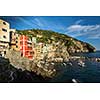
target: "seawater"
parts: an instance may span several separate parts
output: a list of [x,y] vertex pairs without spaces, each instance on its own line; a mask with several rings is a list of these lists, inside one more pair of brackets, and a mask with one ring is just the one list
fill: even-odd
[[[72,64],[74,65],[70,66],[66,64],[65,68],[64,65],[63,65],[61,73],[58,74],[55,78],[50,81],[53,82],[63,82],[68,83],[66,82],[71,82],[72,79],[75,79],[79,81],[77,82],[84,83],[100,83],[100,62],[97,62],[89,60],[85,60],[85,67],[82,67],[78,66],[76,62],[72,62]],[[98,52],[90,53],[76,53],[73,55],[80,56],[81,56],[93,58],[98,57],[96,58],[100,57],[100,51],[96,51]]]

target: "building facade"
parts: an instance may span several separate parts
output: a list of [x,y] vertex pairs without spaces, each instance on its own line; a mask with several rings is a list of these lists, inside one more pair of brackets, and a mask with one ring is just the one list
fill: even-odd
[[17,51],[20,51],[20,35],[16,33],[16,30],[14,29],[10,29],[10,49],[13,49]]
[[7,51],[5,50],[9,48],[10,39],[10,35],[9,30],[10,32],[10,27],[9,23],[5,21],[0,19],[0,53],[3,53]]
[[20,46],[21,56],[26,57],[30,59],[33,59],[34,52],[33,49],[34,48],[32,44],[32,42],[29,37],[25,36],[26,35],[21,35],[20,38]]
[[41,42],[35,45],[37,46],[35,48],[36,52],[36,59],[43,59],[43,45],[45,45]]

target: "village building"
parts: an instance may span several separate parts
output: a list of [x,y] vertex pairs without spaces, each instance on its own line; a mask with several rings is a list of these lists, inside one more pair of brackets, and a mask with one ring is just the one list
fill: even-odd
[[9,43],[10,49],[12,49],[18,51],[20,50],[20,35],[16,33],[16,30],[14,29],[10,29],[10,45]]
[[36,50],[36,58],[39,59],[43,59],[43,52],[42,48],[43,50],[43,45],[45,45],[41,42],[39,43],[37,43],[35,48]]
[[34,46],[35,46],[36,41],[36,37],[33,37],[32,40],[27,36],[18,34],[16,33],[16,29],[10,29],[10,24],[9,23],[5,21],[0,19],[0,53],[3,57],[5,55],[7,50],[9,49],[13,49],[13,50],[21,52],[21,56],[26,57],[30,59],[31,59],[35,58],[36,54]]
[[21,56],[24,57],[26,57],[30,59],[35,59],[35,58],[39,59],[43,59],[44,55],[48,53],[47,52],[51,50],[49,45],[45,44],[44,46],[44,43],[37,43],[37,39],[36,39],[37,37],[41,38],[42,36],[43,35],[38,35],[35,37],[29,38],[29,37],[25,35],[21,35],[17,33],[16,34],[16,29],[10,29],[10,24],[7,22],[0,19],[0,55],[1,53],[4,57],[4,55],[8,49],[10,49],[21,52]]
[[37,37],[32,37],[32,41],[35,45],[37,43],[36,38]]
[[37,44],[36,47],[36,58],[38,59],[51,58],[55,56],[55,50],[57,49],[53,48],[55,47],[50,44],[45,44],[41,42]]
[[1,53],[3,57],[5,55],[6,51],[9,47],[10,39],[10,32],[9,34],[10,28],[10,24],[9,23],[5,21],[0,19],[0,55]]
[[48,54],[48,58],[51,58],[55,56],[56,47],[55,49],[54,46],[50,44],[46,44]]
[[21,56],[26,57],[30,59],[33,59],[35,54],[35,50],[32,49],[34,49],[34,45],[32,45],[32,41],[28,36],[22,35],[20,37],[20,46]]

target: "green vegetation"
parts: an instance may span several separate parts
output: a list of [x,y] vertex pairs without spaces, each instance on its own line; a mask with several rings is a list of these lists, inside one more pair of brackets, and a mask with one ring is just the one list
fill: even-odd
[[37,42],[42,42],[48,44],[54,44],[55,42],[55,44],[59,42],[59,45],[63,45],[67,47],[68,48],[72,46],[75,48],[77,48],[81,49],[81,46],[80,48],[78,47],[77,46],[75,42],[76,41],[81,43],[81,45],[84,45],[84,48],[89,49],[91,50],[89,51],[94,51],[95,48],[91,45],[82,41],[76,39],[71,37],[64,34],[63,34],[49,30],[34,29],[30,29],[32,30],[18,30],[17,33],[20,34],[26,35],[30,37],[30,38],[35,37],[37,38]]

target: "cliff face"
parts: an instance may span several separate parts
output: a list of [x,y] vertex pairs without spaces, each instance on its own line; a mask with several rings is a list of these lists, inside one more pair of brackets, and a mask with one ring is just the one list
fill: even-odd
[[9,58],[9,61],[11,65],[18,69],[21,69],[23,71],[28,70],[26,71],[33,72],[38,75],[40,75],[44,77],[49,77],[50,78],[54,76],[55,76],[56,72],[55,68],[53,67],[55,67],[54,64],[50,63],[50,62],[43,60],[45,59],[41,60],[33,59],[35,60],[29,60],[29,59],[25,57],[21,57],[21,53],[17,51],[10,49],[12,50],[8,50],[6,54],[6,58]]
[[31,29],[33,30],[29,30],[17,31],[18,34],[23,34],[27,35],[31,37],[36,37],[37,41],[37,43],[41,42],[45,44],[50,44],[55,48],[57,49],[55,50],[57,53],[57,50],[59,54],[57,55],[61,56],[63,55],[64,57],[63,53],[67,54],[64,56],[66,56],[71,53],[80,52],[94,52],[95,50],[95,48],[91,45],[85,42],[83,42],[71,37],[64,34],[61,34],[56,32],[45,30]]

